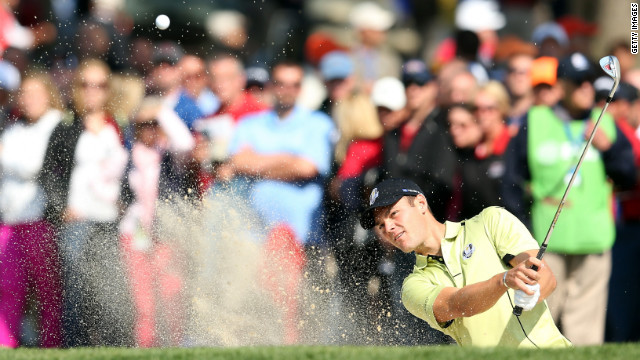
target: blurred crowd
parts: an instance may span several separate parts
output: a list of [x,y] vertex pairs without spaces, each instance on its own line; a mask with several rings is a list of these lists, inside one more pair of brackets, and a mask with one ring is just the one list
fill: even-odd
[[[611,42],[607,53],[591,54],[588,40],[598,32],[598,25],[565,13],[550,17],[525,34],[501,33],[507,21],[500,3],[489,0],[442,1],[442,13],[448,7],[454,20],[446,37],[432,45],[428,56],[419,32],[390,35],[419,5],[409,1],[335,1],[327,5],[346,14],[342,32],[305,26],[307,13],[322,12],[318,1],[305,8],[299,1],[281,1],[265,37],[273,42],[251,41],[251,15],[236,8],[219,9],[208,17],[206,27],[214,43],[205,51],[172,23],[165,39],[159,30],[142,31],[119,1],[90,1],[82,12],[63,1],[44,1],[32,8],[15,0],[0,0],[0,346],[15,347],[28,344],[46,347],[105,346],[184,346],[189,303],[184,295],[186,266],[174,266],[180,257],[157,214],[167,210],[180,222],[179,206],[197,209],[214,196],[232,192],[258,216],[265,232],[263,259],[246,260],[265,264],[259,281],[270,298],[282,307],[283,344],[314,342],[302,336],[303,305],[298,295],[304,281],[333,291],[327,303],[335,302],[354,325],[336,343],[413,345],[452,343],[402,308],[399,297],[403,279],[413,268],[415,258],[384,245],[356,221],[374,184],[385,178],[409,178],[422,187],[436,220],[462,221],[489,206],[504,206],[527,224],[537,240],[542,242],[587,139],[613,87],[613,80],[600,69],[596,60],[610,54],[619,58],[622,79],[602,119],[558,222],[545,257],[559,282],[548,304],[564,335],[578,346],[640,340],[639,271],[631,265],[640,248],[640,184],[636,175],[640,164],[640,71],[627,38]],[[25,336],[27,313],[35,313],[35,336]],[[50,19],[28,16],[47,9]],[[354,41],[345,41],[344,28]]]

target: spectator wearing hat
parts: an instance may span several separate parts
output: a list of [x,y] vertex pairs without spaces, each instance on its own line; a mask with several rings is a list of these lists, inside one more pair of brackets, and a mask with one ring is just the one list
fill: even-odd
[[555,22],[546,22],[537,26],[533,31],[531,40],[539,49],[538,56],[548,56],[560,59],[564,57],[569,52],[569,38],[564,28]]
[[264,67],[256,66],[252,66],[245,69],[246,77],[246,83],[245,90],[255,98],[259,102],[263,104],[267,107],[271,106],[273,102],[270,81],[269,72]]
[[[492,0],[465,0],[458,3],[455,10],[456,39],[452,38],[445,39],[437,48],[435,58],[435,67],[439,68],[461,54],[471,55],[472,59],[485,67],[490,67],[497,49],[499,40],[497,31],[503,28],[506,23],[506,19],[504,15],[500,10],[497,2]],[[470,38],[467,33],[472,33],[476,35],[476,39]],[[470,47],[469,39],[476,43]]]
[[551,107],[555,106],[561,99],[563,95],[562,86],[557,82],[558,59],[554,57],[547,56],[543,56],[534,60],[532,64],[530,73],[531,85],[533,89],[534,99],[534,105],[541,105]]
[[[610,114],[604,114],[592,142],[592,147],[583,162],[550,240],[545,259],[558,279],[556,291],[547,300],[554,319],[561,324],[563,334],[576,345],[601,344],[604,339],[605,319],[609,278],[611,270],[611,250],[615,237],[614,219],[610,203],[612,196],[611,179],[620,189],[635,185],[635,168],[629,143],[618,131]],[[505,207],[527,221],[525,214],[531,213],[530,223],[535,239],[543,241],[588,137],[601,110],[595,107],[595,91],[592,83],[597,69],[582,53],[574,53],[559,62],[557,74],[564,95],[556,106],[535,106],[528,112],[526,120],[507,150],[507,163],[503,186]],[[531,207],[526,206],[525,188],[530,189]]]
[[588,22],[583,18],[575,15],[566,15],[557,19],[557,23],[565,30],[569,40],[569,52],[579,52],[588,56],[591,52],[591,41],[593,37],[597,32],[598,28],[596,24]]
[[[640,319],[635,310],[637,296],[640,296],[640,288],[635,280],[640,274],[637,269],[622,265],[629,261],[633,261],[638,250],[637,234],[640,229],[640,182],[632,189],[615,191],[618,211],[616,221],[616,238],[612,250],[612,267],[610,280],[605,337],[605,341],[624,342],[640,341],[640,331],[637,327],[637,323]],[[640,106],[638,94],[638,89],[625,82],[620,82],[614,97],[607,110],[611,113],[622,135],[630,142],[635,162],[636,169],[640,168],[640,138],[636,133],[638,126],[638,110]],[[607,76],[597,78],[594,83],[597,105],[603,107],[613,85],[613,79]]]
[[327,90],[328,96],[322,104],[320,109],[334,120],[340,135],[335,151],[335,160],[338,166],[342,163],[346,154],[347,145],[355,139],[375,139],[382,135],[382,128],[377,118],[375,107],[368,95],[363,93],[361,88],[357,86],[355,74],[355,65],[349,54],[343,51],[334,51],[324,55],[319,64],[320,74]]
[[349,13],[349,18],[352,28],[356,31],[357,41],[351,48],[351,52],[355,65],[355,74],[358,83],[366,93],[370,93],[373,83],[378,79],[389,76],[399,77],[400,73],[401,60],[397,52],[393,50],[385,43],[387,32],[394,24],[395,18],[394,14],[372,1],[365,1],[354,6]]
[[179,44],[171,41],[165,41],[156,45],[155,51],[153,57],[153,62],[154,66],[149,75],[150,86],[151,94],[159,95],[163,98],[168,108],[173,109],[176,113],[190,129],[194,129],[194,123],[203,116],[202,110],[198,107],[196,98],[188,93],[191,92],[196,93],[196,87],[202,86],[198,82],[197,77],[192,80],[192,73],[198,76],[204,76],[199,71],[197,61],[191,57],[184,58],[185,56],[183,49]]

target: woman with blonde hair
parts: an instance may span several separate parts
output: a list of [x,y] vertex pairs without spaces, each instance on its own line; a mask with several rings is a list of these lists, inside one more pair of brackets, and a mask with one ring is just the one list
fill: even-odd
[[64,281],[64,298],[63,321],[64,341],[66,346],[120,346],[132,344],[131,333],[131,305],[118,242],[117,221],[119,217],[119,197],[122,177],[128,158],[118,126],[113,119],[109,105],[110,95],[110,70],[102,60],[90,59],[82,62],[75,71],[73,82],[72,99],[73,121],[60,123],[52,134],[45,159],[45,166],[41,177],[47,193],[47,215],[59,228],[59,239]]
[[26,303],[31,283],[37,297],[37,307],[39,311],[40,339],[42,347],[58,347],[62,344],[61,321],[62,288],[57,246],[52,225],[44,218],[45,196],[43,186],[37,180],[42,167],[49,137],[63,116],[60,96],[50,77],[46,73],[33,71],[28,73],[24,79],[18,93],[19,120],[4,131],[0,140],[0,255],[0,346],[16,347],[20,345],[20,332],[22,318],[25,314]]
[[481,137],[479,142],[475,147],[472,155],[460,158],[459,171],[461,185],[457,191],[461,196],[459,215],[462,219],[474,216],[487,206],[503,206],[501,194],[501,182],[505,171],[504,154],[511,138],[506,122],[507,116],[510,110],[509,96],[504,86],[496,81],[491,81],[480,87],[474,99],[474,114],[481,132]]

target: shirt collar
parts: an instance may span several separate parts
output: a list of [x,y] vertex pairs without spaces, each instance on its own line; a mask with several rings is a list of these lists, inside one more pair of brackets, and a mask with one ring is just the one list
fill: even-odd
[[454,222],[446,221],[445,224],[445,239],[452,239],[456,238],[459,233],[462,226],[460,222]]
[[[458,235],[462,227],[462,223],[446,221],[445,224],[445,235],[441,246],[443,246],[443,255],[449,252],[444,250],[447,250],[450,248],[450,242],[445,243],[444,240],[451,240],[455,239]],[[422,269],[426,267],[431,263],[439,263],[444,258],[429,255],[427,256],[416,254],[416,266],[418,269]]]

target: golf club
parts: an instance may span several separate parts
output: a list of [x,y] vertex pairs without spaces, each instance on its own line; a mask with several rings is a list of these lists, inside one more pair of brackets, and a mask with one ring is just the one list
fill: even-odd
[[[581,155],[571,176],[568,184],[562,197],[559,205],[544,240],[541,245],[538,253],[536,257],[541,260],[547,248],[549,239],[552,233],[564,205],[567,196],[577,175],[584,158],[593,139],[603,114],[612,100],[620,81],[620,67],[619,60],[613,54],[600,59],[599,63],[604,72],[613,78],[614,82],[613,86],[606,100],[606,102],[597,120]],[[513,314],[517,316],[521,315],[523,309],[517,305],[513,310]],[[538,270],[537,266],[533,266],[532,269],[537,271]]]

